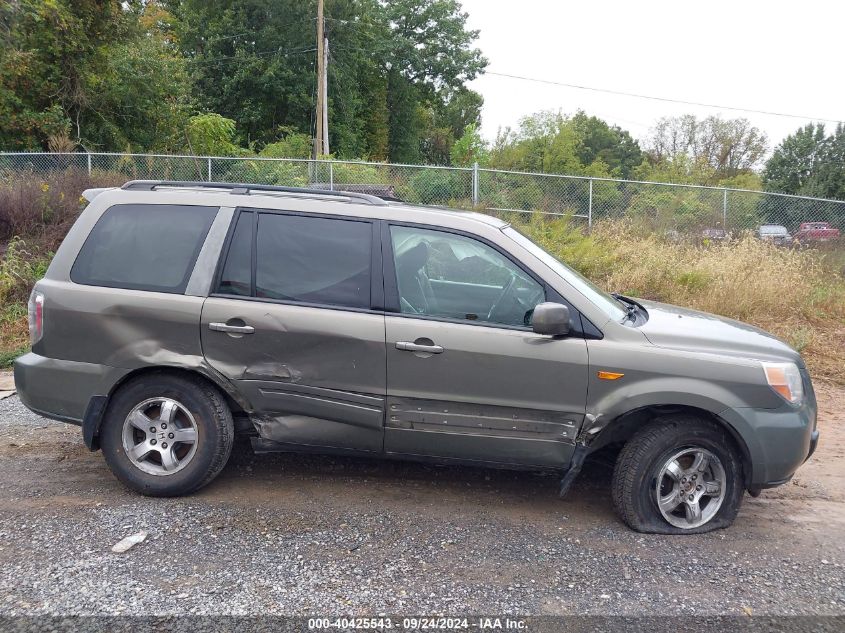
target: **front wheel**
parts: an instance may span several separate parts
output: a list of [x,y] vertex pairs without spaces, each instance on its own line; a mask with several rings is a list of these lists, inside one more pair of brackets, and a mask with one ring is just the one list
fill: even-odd
[[613,474],[613,500],[617,513],[628,526],[639,532],[671,534],[700,533],[727,527],[732,524],[738,512],[744,490],[742,464],[733,440],[726,431],[713,422],[692,416],[678,415],[659,419],[646,426],[628,441],[619,456]]
[[143,494],[153,496],[173,496],[191,493],[209,483],[224,467],[229,457],[234,439],[233,420],[226,402],[216,389],[200,379],[164,373],[141,376],[125,385],[113,396],[106,413],[101,434],[101,446],[107,463],[115,475],[127,486]]

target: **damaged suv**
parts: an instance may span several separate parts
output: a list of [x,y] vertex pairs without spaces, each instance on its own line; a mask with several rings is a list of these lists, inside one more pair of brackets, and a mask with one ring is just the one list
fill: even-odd
[[89,203],[67,236],[30,299],[31,352],[16,360],[14,377],[24,404],[41,415],[79,425],[87,447],[102,450],[110,469],[124,484],[145,495],[186,495],[210,482],[226,464],[236,433],[248,434],[256,451],[307,451],[563,471],[562,494],[568,489],[587,455],[605,446],[621,446],[612,479],[612,500],[622,520],[636,531],[691,534],[731,525],[744,495],[787,482],[817,446],[816,404],[809,375],[798,353],[774,337],[748,325],[707,314],[603,292],[500,219],[475,213],[414,207],[359,193],[236,184],[134,181],[120,188],[86,191]]

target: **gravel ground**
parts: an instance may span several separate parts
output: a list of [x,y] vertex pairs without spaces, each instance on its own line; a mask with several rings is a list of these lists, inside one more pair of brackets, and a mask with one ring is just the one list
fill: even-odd
[[[820,385],[822,443],[817,453],[791,484],[746,500],[734,527],[706,535],[677,537],[640,535],[628,530],[614,517],[608,490],[610,476],[607,464],[588,464],[566,501],[556,499],[557,478],[547,475],[315,456],[253,455],[247,446],[238,446],[220,478],[197,495],[179,499],[150,499],[128,492],[112,477],[100,455],[84,449],[79,428],[49,421],[27,411],[15,396],[0,401],[0,616],[51,614],[215,614],[248,615],[491,613],[529,615],[591,614],[654,615],[845,614],[845,467],[844,389]],[[144,529],[150,537],[122,555],[110,551],[116,541]]]

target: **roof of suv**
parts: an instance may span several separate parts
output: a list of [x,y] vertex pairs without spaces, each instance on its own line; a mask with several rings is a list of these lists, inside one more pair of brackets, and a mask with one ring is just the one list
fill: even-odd
[[[406,210],[414,214],[421,214],[430,222],[436,218],[450,217],[476,221],[500,229],[509,225],[504,220],[477,212],[434,206],[419,206],[382,198],[368,194],[323,188],[310,188],[288,187],[243,183],[233,183],[178,181],[133,180],[118,188],[87,189],[83,194],[86,199],[90,201],[100,194],[107,191],[132,191],[136,192],[173,191],[231,195],[240,197],[261,198],[266,200],[261,203],[253,199],[248,205],[266,204],[272,200],[277,207],[280,198],[307,200],[375,207],[373,211],[380,207],[398,211]],[[231,206],[240,206],[244,203],[240,201]]]

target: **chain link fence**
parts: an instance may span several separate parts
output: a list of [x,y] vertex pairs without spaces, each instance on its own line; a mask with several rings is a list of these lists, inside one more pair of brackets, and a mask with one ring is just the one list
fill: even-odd
[[76,171],[87,177],[93,185],[116,184],[132,179],[238,182],[365,191],[420,205],[440,205],[494,212],[513,211],[571,217],[588,227],[606,218],[629,218],[645,220],[658,232],[715,235],[725,232],[753,231],[766,224],[782,225],[793,235],[806,222],[825,222],[845,233],[845,201],[840,201],[735,189],[505,171],[478,168],[457,168],[330,160],[276,159],[253,157],[207,157],[98,153],[0,153],[0,182],[18,178],[45,178],[56,172]]

